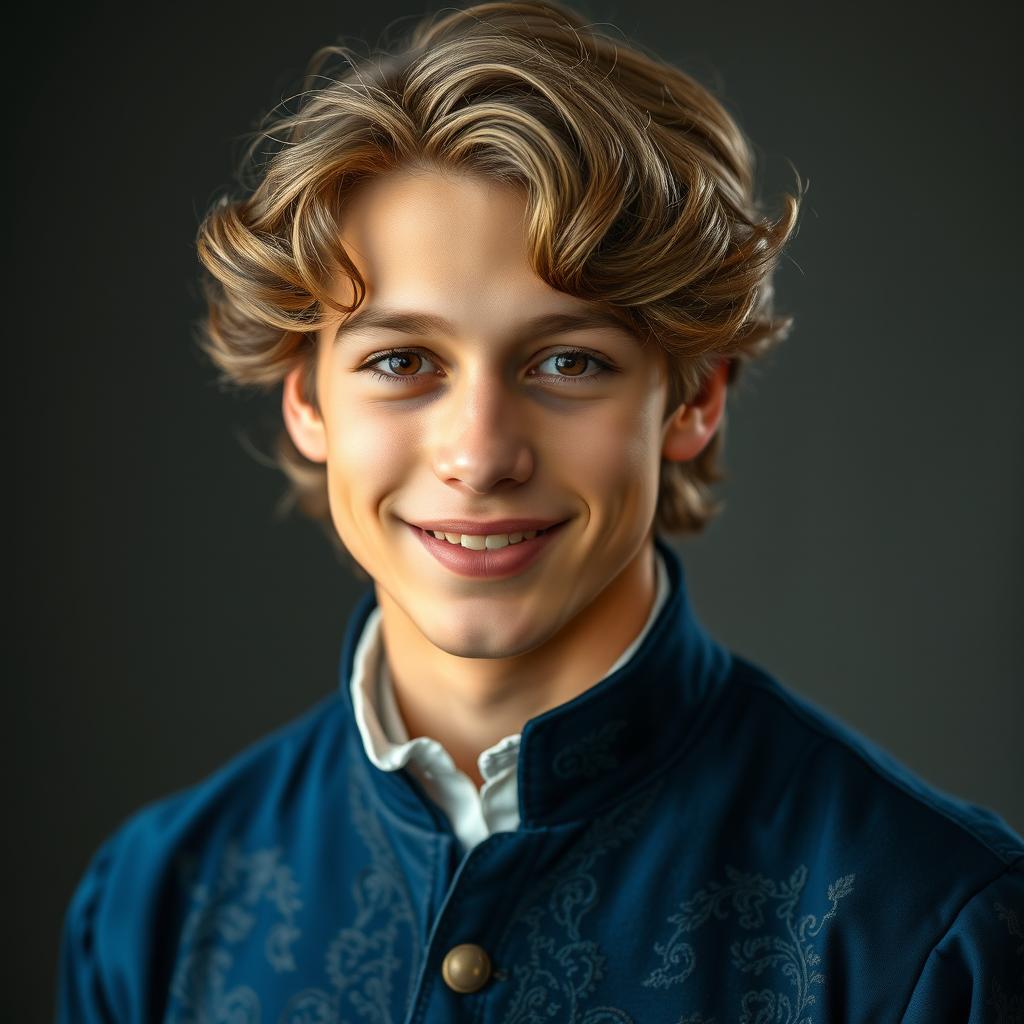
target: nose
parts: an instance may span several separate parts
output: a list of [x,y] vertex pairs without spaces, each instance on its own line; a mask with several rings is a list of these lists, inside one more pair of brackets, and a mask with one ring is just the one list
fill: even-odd
[[441,410],[432,456],[434,472],[443,483],[463,487],[475,493],[485,493],[503,485],[510,486],[521,484],[528,480],[534,471],[534,449],[530,434],[531,418],[515,397],[509,393],[496,371],[481,370],[464,378],[462,385],[453,389]]

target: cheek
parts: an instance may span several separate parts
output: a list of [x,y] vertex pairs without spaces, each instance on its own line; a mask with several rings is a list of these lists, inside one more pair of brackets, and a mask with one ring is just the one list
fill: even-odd
[[562,468],[578,482],[582,491],[615,503],[617,499],[627,497],[621,492],[628,491],[635,498],[648,490],[656,490],[660,461],[658,442],[660,435],[657,422],[649,415],[643,398],[638,397],[636,403],[610,403],[596,415],[587,417],[582,433],[573,432],[573,436],[558,446],[557,457]]
[[328,436],[329,462],[350,485],[358,488],[363,483],[369,483],[368,475],[371,468],[384,464],[393,454],[395,446],[394,439],[390,437],[384,420],[378,421],[362,412],[356,414],[339,414],[329,426]]
[[367,527],[376,521],[381,505],[403,481],[410,446],[387,416],[376,416],[364,409],[353,415],[349,404],[341,407],[348,410],[347,414],[336,409],[334,415],[327,414],[328,451],[327,466],[329,498],[332,518],[341,539],[355,555],[364,548],[371,552],[379,542],[379,538],[361,539]]

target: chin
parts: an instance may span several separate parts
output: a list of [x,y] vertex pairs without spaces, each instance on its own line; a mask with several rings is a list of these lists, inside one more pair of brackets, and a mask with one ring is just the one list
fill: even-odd
[[545,614],[542,618],[525,611],[516,622],[505,615],[498,616],[500,625],[497,629],[482,618],[470,618],[463,622],[453,621],[451,615],[443,622],[417,623],[418,628],[433,646],[455,657],[477,659],[506,659],[524,654],[544,643],[551,634],[551,618]]

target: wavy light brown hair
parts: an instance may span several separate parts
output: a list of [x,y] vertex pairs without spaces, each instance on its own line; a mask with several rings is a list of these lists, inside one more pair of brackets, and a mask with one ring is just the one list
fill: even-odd
[[[371,176],[410,166],[476,173],[521,189],[527,202],[527,250],[533,269],[549,286],[613,311],[642,339],[666,350],[670,369],[668,413],[694,398],[717,360],[728,359],[731,386],[745,363],[762,355],[787,334],[793,318],[774,316],[772,274],[796,223],[801,195],[785,195],[778,219],[764,216],[754,195],[754,162],[750,146],[736,123],[709,91],[683,71],[597,30],[571,9],[549,0],[523,0],[445,9],[420,21],[394,52],[380,51],[362,61],[344,45],[326,46],[313,54],[295,113],[268,114],[245,153],[241,174],[246,196],[215,201],[198,227],[197,244],[207,305],[198,340],[227,383],[272,389],[298,363],[306,397],[315,406],[316,332],[329,320],[356,310],[365,297],[365,284],[339,241],[340,218],[350,189]],[[711,442],[691,462],[662,462],[654,529],[662,533],[697,533],[721,511],[709,485],[721,479],[724,418]],[[345,554],[330,519],[325,466],[306,460],[282,428],[274,455],[291,483],[286,499],[322,525],[340,553]],[[351,306],[339,305],[329,292],[340,271],[353,282],[356,298]]]

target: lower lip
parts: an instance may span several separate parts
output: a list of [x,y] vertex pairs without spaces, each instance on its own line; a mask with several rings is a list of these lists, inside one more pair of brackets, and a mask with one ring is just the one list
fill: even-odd
[[477,551],[436,538],[429,532],[411,524],[407,524],[419,537],[424,546],[443,566],[460,575],[470,577],[502,578],[521,573],[531,566],[558,535],[567,523],[563,522],[552,527],[534,538],[500,548]]

